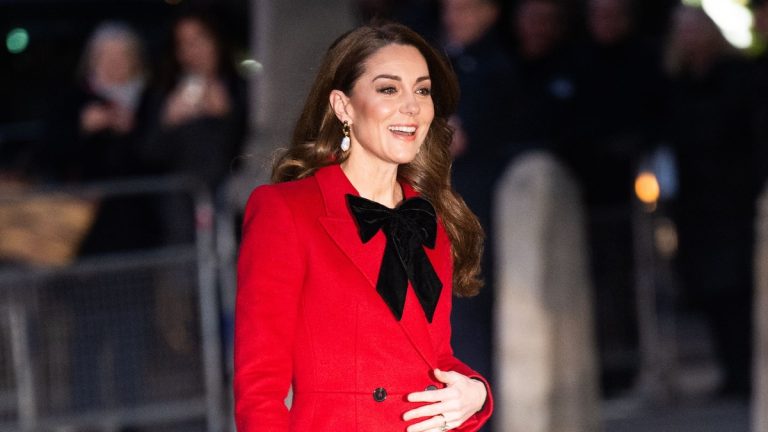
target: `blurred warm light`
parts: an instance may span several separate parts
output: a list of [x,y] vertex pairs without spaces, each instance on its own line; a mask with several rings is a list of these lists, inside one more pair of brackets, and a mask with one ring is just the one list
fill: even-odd
[[720,28],[725,38],[734,46],[738,48],[743,49],[750,47],[753,42],[752,26],[753,20],[752,13],[743,0],[700,0],[701,5],[704,10]]
[[8,34],[6,38],[6,46],[9,52],[16,54],[23,52],[28,47],[29,41],[29,35],[26,29],[20,28],[16,28],[11,30]]
[[658,201],[660,194],[660,188],[656,176],[652,173],[647,171],[639,173],[635,181],[635,191],[636,195],[640,201],[648,205],[653,205]]

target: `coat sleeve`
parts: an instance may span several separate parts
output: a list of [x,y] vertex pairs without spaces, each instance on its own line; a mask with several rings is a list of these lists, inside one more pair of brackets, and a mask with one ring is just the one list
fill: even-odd
[[238,281],[235,318],[235,369],[234,373],[235,417],[238,432],[284,432],[289,430],[289,417],[285,402],[292,378],[294,331],[297,316],[305,265],[292,212],[278,190],[273,186],[261,186],[253,192],[246,207],[241,247],[238,262]]
[[470,378],[481,381],[486,386],[487,397],[482,409],[465,421],[460,427],[454,430],[461,432],[473,432],[479,430],[490,418],[493,411],[494,404],[490,385],[486,378],[455,357],[450,342],[451,338],[450,317],[450,313],[452,305],[452,290],[446,290],[441,294],[440,302],[445,302],[446,307],[439,316],[436,316],[435,324],[443,327],[445,329],[438,333],[443,336],[436,341],[436,347],[438,354],[438,366],[441,370],[458,372]]

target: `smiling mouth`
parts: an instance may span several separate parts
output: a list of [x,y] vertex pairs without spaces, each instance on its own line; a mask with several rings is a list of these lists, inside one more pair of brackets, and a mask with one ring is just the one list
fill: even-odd
[[405,136],[409,137],[414,136],[417,129],[417,127],[413,126],[391,126],[387,128],[391,132],[397,135]]

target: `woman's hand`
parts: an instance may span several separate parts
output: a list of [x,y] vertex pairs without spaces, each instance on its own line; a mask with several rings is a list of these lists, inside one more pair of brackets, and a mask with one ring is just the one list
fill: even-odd
[[405,421],[426,416],[428,419],[412,425],[407,428],[407,432],[437,432],[455,429],[462,425],[465,421],[482,408],[487,398],[487,391],[484,383],[470,378],[457,372],[435,369],[434,374],[439,381],[446,384],[446,388],[438,390],[418,392],[408,394],[408,402],[426,402],[431,403],[409,411],[402,416]]
[[130,132],[133,128],[134,124],[133,113],[126,109],[113,104],[111,105],[99,102],[86,105],[81,112],[80,119],[80,130],[86,134],[92,134],[104,131],[112,131],[123,134]]
[[80,114],[80,130],[88,134],[93,134],[110,128],[113,116],[109,108],[104,103],[91,103],[83,108]]
[[231,102],[225,86],[218,80],[204,80],[180,85],[169,97],[166,105],[163,119],[166,126],[174,126],[191,121],[203,116],[222,117],[228,114],[231,109]]
[[162,119],[164,125],[173,127],[191,120],[199,116],[200,112],[199,102],[190,96],[191,92],[187,90],[184,87],[180,86],[169,95],[165,105]]
[[222,117],[226,115],[230,112],[231,108],[230,98],[224,85],[221,81],[215,80],[210,83],[205,93],[203,101],[205,110],[207,114],[213,117]]

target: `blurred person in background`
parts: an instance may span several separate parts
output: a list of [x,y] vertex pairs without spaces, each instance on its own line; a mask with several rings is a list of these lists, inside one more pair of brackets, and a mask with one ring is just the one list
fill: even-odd
[[[207,10],[187,10],[178,16],[171,25],[171,49],[167,54],[167,64],[160,76],[151,99],[149,111],[150,123],[143,145],[143,155],[156,173],[188,176],[216,192],[233,169],[233,163],[242,146],[247,130],[247,99],[245,83],[236,73],[230,45],[226,43],[215,14]],[[167,231],[166,240],[175,242],[192,240],[194,231],[191,204],[182,200],[166,200],[162,211]]]
[[[69,89],[52,110],[43,157],[47,159],[48,179],[55,182],[78,183],[123,179],[144,174],[147,170],[140,161],[137,143],[141,122],[147,74],[140,37],[127,25],[120,22],[104,22],[94,30],[87,42],[81,62],[80,76],[74,89]],[[99,409],[109,402],[134,403],[139,397],[145,360],[146,325],[151,295],[150,289],[137,289],[129,284],[107,284],[96,275],[88,274],[80,277],[77,282],[53,281],[54,296],[69,306],[73,316],[72,368],[73,404],[77,410]],[[149,207],[144,197],[129,197],[104,198],[99,204],[94,223],[80,247],[79,257],[146,248],[154,239]]]
[[488,235],[482,268],[488,288],[472,299],[457,299],[454,304],[453,321],[453,340],[455,352],[473,364],[485,377],[492,374],[491,362],[493,278],[492,273],[492,238],[491,205],[496,180],[503,166],[507,133],[505,125],[509,120],[509,104],[511,88],[511,63],[498,28],[501,6],[495,0],[442,0],[441,5],[442,41],[459,81],[461,95],[457,113],[450,119],[455,132],[452,150],[454,157],[452,179],[453,185],[476,215]]
[[720,392],[726,396],[748,397],[750,389],[751,357],[751,321],[753,216],[756,190],[752,167],[753,141],[750,125],[749,76],[746,62],[727,42],[714,22],[701,8],[680,5],[674,14],[665,60],[666,71],[672,81],[667,113],[669,138],[677,154],[679,177],[679,196],[676,211],[680,242],[679,263],[684,295],[687,305],[704,314],[709,323],[716,353],[723,375]]
[[79,75],[74,86],[66,89],[58,98],[51,112],[41,157],[45,159],[46,177],[54,181],[79,182],[139,174],[143,172],[135,144],[148,75],[141,41],[136,33],[123,22],[105,22],[94,31],[88,41],[81,60]]
[[[122,22],[105,22],[97,27],[87,43],[81,64],[82,79],[71,98],[64,101],[73,105],[61,107],[54,114],[56,118],[49,142],[56,142],[60,153],[55,151],[50,154],[56,156],[54,172],[57,179],[66,182],[85,182],[126,178],[148,174],[148,169],[141,159],[138,143],[142,131],[146,106],[146,89],[150,77],[141,40],[132,28]],[[103,202],[93,227],[81,246],[81,256],[106,252],[141,249],[150,245],[154,236],[152,229],[153,224],[145,199],[120,197],[109,199]]]
[[512,110],[507,129],[509,138],[514,144],[507,146],[510,156],[530,148],[540,148],[556,152],[563,146],[572,127],[568,124],[573,120],[576,91],[576,77],[571,47],[566,43],[570,25],[566,8],[562,0],[521,0],[512,14],[513,42],[513,73],[514,97],[507,101]]
[[[182,6],[168,26],[168,45],[163,55],[160,71],[151,91],[148,112],[148,127],[142,141],[142,156],[155,174],[185,178],[211,194],[216,208],[227,199],[224,195],[226,182],[233,170],[247,132],[247,94],[245,81],[238,75],[229,34],[224,32],[224,9],[211,4],[204,6]],[[200,339],[196,322],[196,307],[186,290],[192,282],[186,269],[174,268],[160,271],[156,274],[156,320],[167,349],[163,354],[174,364],[195,358],[189,354],[195,350]],[[195,245],[198,220],[192,197],[188,191],[164,195],[154,202],[160,225],[160,238],[165,245]]]
[[654,136],[659,120],[657,116],[662,104],[663,81],[657,53],[642,40],[636,30],[635,4],[630,0],[589,0],[586,4],[588,40],[577,50],[578,68],[576,105],[571,144],[560,151],[574,169],[581,183],[586,203],[588,239],[590,246],[592,277],[595,286],[597,337],[603,371],[602,381],[603,389],[609,395],[630,386],[639,365],[631,359],[637,358],[637,331],[635,310],[632,225],[633,184],[639,160],[658,138]]
[[[56,183],[81,183],[119,179],[148,174],[148,166],[142,162],[138,141],[143,131],[144,115],[146,108],[146,91],[149,74],[145,61],[143,45],[139,37],[131,27],[121,22],[104,22],[94,30],[87,42],[80,63],[80,70],[74,85],[63,90],[52,105],[39,158],[44,169],[43,175],[48,181]],[[107,198],[101,203],[93,226],[80,247],[80,255],[139,249],[150,245],[154,236],[152,230],[153,225],[148,208],[142,199],[130,197]]]
[[455,141],[452,151],[457,161],[499,152],[500,148],[498,132],[508,119],[505,109],[507,103],[511,66],[498,25],[501,11],[501,5],[493,0],[443,0],[441,4],[442,42],[460,82],[462,98],[457,115],[453,120],[453,124],[461,138]]

